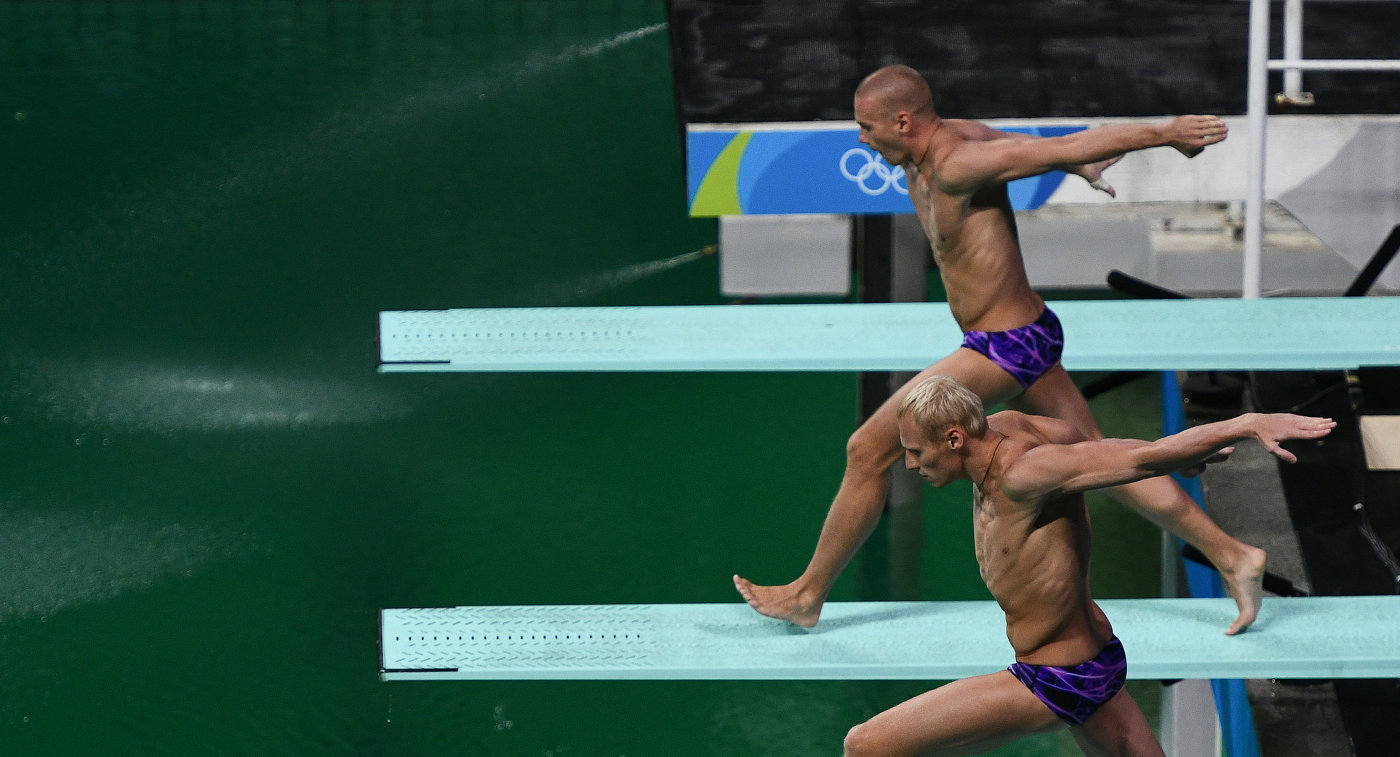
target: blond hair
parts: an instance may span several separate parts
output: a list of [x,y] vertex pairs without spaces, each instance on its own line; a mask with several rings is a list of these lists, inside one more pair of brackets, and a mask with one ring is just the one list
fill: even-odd
[[919,383],[907,394],[898,407],[897,418],[902,420],[908,413],[924,433],[932,439],[954,425],[960,426],[974,437],[982,437],[987,428],[984,406],[979,396],[950,376],[934,375]]

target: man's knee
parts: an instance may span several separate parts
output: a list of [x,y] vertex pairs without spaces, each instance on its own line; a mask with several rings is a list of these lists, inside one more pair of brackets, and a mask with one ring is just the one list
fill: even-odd
[[872,423],[867,421],[848,438],[846,448],[847,468],[866,471],[872,474],[881,474],[900,457],[901,448],[899,447],[897,433],[891,443],[891,436],[886,430],[874,428]]

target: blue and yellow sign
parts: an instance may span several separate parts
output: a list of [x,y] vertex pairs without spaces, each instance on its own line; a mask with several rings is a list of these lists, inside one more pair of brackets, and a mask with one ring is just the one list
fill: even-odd
[[[721,128],[690,124],[687,131],[687,175],[690,216],[845,213],[858,214],[889,214],[913,212],[903,168],[889,166],[879,155],[858,142],[856,127],[844,124],[827,127],[815,125],[763,124]],[[1019,211],[1041,207],[1059,186],[1066,174],[1055,172],[1009,183],[1012,206]],[[1084,129],[1084,125],[1012,127],[1005,130],[1054,137]]]

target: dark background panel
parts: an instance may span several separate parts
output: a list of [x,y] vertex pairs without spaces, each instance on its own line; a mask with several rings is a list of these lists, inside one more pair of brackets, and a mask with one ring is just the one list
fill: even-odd
[[[1072,0],[1013,0],[1008,2],[889,0],[773,0],[742,2],[715,0],[668,0],[678,100],[684,121],[708,123],[851,119],[850,94],[863,75],[885,64],[904,63],[922,71],[934,87],[936,107],[943,113],[972,118],[1157,116],[1193,112],[1236,114],[1245,112],[1249,3],[1214,0],[1119,0],[1111,2]],[[1393,3],[1359,2],[1305,3],[1304,54],[1306,58],[1383,58],[1394,56],[1393,30],[1400,28],[1400,7]],[[1319,94],[1315,107],[1275,110],[1304,113],[1394,113],[1400,105],[1400,76],[1378,73],[1306,73],[1305,88]],[[1282,57],[1282,3],[1273,3],[1272,57]],[[1282,74],[1271,75],[1277,91]]]

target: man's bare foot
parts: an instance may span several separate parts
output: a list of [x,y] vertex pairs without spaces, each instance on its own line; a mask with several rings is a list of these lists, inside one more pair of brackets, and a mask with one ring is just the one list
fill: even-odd
[[805,628],[813,628],[819,620],[823,601],[812,602],[802,599],[793,584],[782,586],[761,586],[755,584],[735,574],[733,580],[736,588],[750,606],[762,615],[786,621]]
[[1267,558],[1266,551],[1247,545],[1243,545],[1243,555],[1228,569],[1218,566],[1222,578],[1240,610],[1237,618],[1226,631],[1226,635],[1235,635],[1244,631],[1255,621],[1262,604],[1262,585]]

